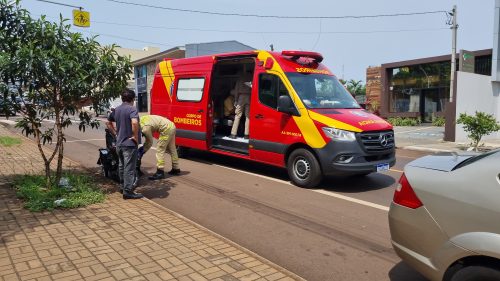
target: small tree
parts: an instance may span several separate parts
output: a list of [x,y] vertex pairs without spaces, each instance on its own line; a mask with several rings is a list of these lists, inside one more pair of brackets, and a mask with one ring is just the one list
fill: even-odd
[[345,83],[346,86],[350,93],[351,92],[354,96],[365,95],[366,93],[366,86],[362,84],[362,81],[360,80],[357,81],[353,79],[351,79]]
[[472,142],[471,144],[477,152],[477,150],[480,142],[483,136],[488,135],[492,133],[500,130],[500,126],[497,122],[493,115],[482,112],[475,111],[475,116],[470,116],[465,113],[461,113],[457,122],[459,124],[463,124],[464,131],[468,133],[468,137]]
[[[91,100],[96,111],[101,109],[110,99],[117,97],[125,87],[131,68],[130,62],[116,53],[115,46],[103,47],[93,38],[85,38],[79,33],[73,33],[62,18],[59,23],[47,22],[43,16],[39,19],[32,19],[27,11],[19,8],[18,3],[9,6],[5,0],[0,0],[0,89],[5,97],[10,96],[12,100],[20,100],[22,104],[14,102],[15,110],[21,113],[22,118],[15,124],[28,136],[34,136],[45,165],[46,184],[49,188],[53,182],[58,182],[61,176],[65,137],[63,131],[73,123],[72,116],[77,113],[82,100]],[[85,130],[87,125],[97,129],[99,121],[90,117],[87,112],[81,111],[78,115],[80,130]],[[47,154],[42,146],[55,140],[55,150]],[[54,179],[51,173],[50,164],[57,154],[57,168]],[[54,125],[47,128],[42,126],[42,120],[54,118]]]

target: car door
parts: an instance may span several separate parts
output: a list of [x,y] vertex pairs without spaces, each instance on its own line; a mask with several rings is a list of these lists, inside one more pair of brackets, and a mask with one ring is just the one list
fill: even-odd
[[250,157],[253,159],[275,165],[284,166],[284,155],[286,148],[289,143],[293,143],[296,139],[301,139],[299,131],[292,116],[288,114],[277,111],[279,96],[285,95],[289,95],[289,92],[278,73],[274,74],[269,71],[258,74],[258,93],[254,93],[252,96],[250,114]]

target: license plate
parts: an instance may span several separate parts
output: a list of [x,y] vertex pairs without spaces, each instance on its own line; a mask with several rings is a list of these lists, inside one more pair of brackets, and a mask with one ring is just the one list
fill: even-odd
[[379,172],[388,171],[389,169],[389,163],[380,163],[382,164],[377,164],[377,172]]

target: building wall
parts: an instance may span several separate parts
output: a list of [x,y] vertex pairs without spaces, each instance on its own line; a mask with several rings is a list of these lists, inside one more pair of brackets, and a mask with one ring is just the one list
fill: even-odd
[[[118,47],[115,49],[118,55],[122,56],[127,57],[131,60],[129,61],[134,61],[142,58],[150,56],[160,52],[160,49],[156,47],[152,47],[148,46],[149,47],[145,47],[142,49],[135,49]],[[129,74],[129,78],[127,81],[127,88],[134,90],[135,90],[135,86],[134,75],[133,71]],[[113,103],[121,102],[121,100],[119,101],[113,101]]]
[[[488,76],[457,71],[457,78],[456,118],[459,118],[460,113],[466,113],[469,115],[474,115],[476,111],[481,111],[495,116],[497,120],[499,120],[500,104],[499,92],[500,86],[496,83],[491,83],[491,76]],[[466,134],[461,124],[456,124],[456,142],[469,142]],[[500,137],[500,133],[495,133],[488,136],[483,137],[483,141]]]
[[129,57],[131,61],[133,61],[149,56],[153,55],[160,52],[160,49],[156,47],[145,47],[142,49],[135,49],[118,47],[117,46],[116,50],[119,55]]
[[380,65],[375,67],[370,67],[367,69],[366,78],[366,101],[372,103],[377,101],[379,106],[381,103],[382,88],[381,77],[381,69]]
[[251,47],[241,43],[237,41],[224,41],[222,42],[216,42],[193,44],[185,44],[186,50],[186,58],[192,57],[209,55],[230,52],[237,52],[241,51],[256,50]]

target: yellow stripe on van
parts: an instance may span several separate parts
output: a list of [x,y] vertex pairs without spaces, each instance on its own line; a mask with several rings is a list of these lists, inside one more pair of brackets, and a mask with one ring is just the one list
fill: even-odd
[[172,96],[171,87],[175,77],[171,64],[171,61],[163,61],[159,63],[159,65],[160,73],[163,79],[167,92],[169,96],[170,100],[172,100]]
[[356,127],[340,121],[334,119],[321,114],[317,113],[313,111],[309,110],[309,114],[312,119],[319,122],[324,124],[329,127],[333,127],[339,129],[355,132],[361,132],[362,130]]
[[310,117],[307,110],[301,101],[287,77],[279,64],[269,52],[265,51],[258,51],[258,59],[264,62],[270,57],[274,62],[272,69],[266,71],[267,73],[274,74],[280,74],[282,80],[291,96],[292,100],[294,101],[297,106],[301,116],[292,116],[303,137],[306,143],[312,148],[321,148],[325,146],[326,142],[311,118]]

